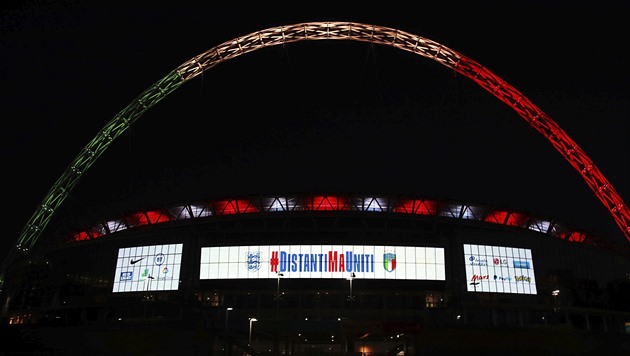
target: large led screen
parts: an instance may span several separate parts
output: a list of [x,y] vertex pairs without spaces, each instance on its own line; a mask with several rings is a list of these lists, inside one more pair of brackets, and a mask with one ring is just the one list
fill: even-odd
[[283,278],[348,278],[381,279],[432,280],[445,280],[444,248],[431,247],[379,246],[347,245],[273,245],[269,246],[239,246],[205,247],[201,249],[200,279],[255,279],[278,278],[280,273]]
[[528,294],[537,294],[532,254],[530,249],[509,247],[464,244],[464,262],[466,270],[467,288],[468,292],[486,292]]
[[119,249],[114,278],[113,292],[161,291],[170,290],[177,290],[179,285],[180,268],[182,255],[183,244],[165,244],[163,245],[156,245],[121,248]]

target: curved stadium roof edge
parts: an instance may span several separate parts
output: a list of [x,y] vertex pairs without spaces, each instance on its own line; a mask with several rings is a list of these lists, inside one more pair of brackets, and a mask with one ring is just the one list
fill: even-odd
[[83,228],[73,231],[66,238],[66,242],[78,242],[109,237],[121,232],[151,225],[166,224],[177,221],[215,217],[254,214],[269,214],[281,212],[340,212],[347,211],[392,214],[402,214],[469,221],[484,224],[493,224],[540,233],[571,242],[607,247],[610,243],[592,234],[572,228],[563,223],[524,212],[480,204],[465,203],[460,201],[406,196],[342,194],[292,194],[282,195],[252,196],[199,201],[165,207],[140,210],[109,220],[104,220],[89,228]]

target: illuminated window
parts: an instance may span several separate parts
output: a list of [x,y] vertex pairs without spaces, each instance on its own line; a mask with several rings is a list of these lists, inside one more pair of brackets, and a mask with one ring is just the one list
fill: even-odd
[[445,306],[446,304],[446,299],[443,292],[428,292],[425,296],[425,307],[428,308],[441,308]]
[[217,292],[207,292],[207,291],[203,293],[203,303],[205,306],[216,307],[220,307],[223,303],[222,304],[223,299],[223,295]]

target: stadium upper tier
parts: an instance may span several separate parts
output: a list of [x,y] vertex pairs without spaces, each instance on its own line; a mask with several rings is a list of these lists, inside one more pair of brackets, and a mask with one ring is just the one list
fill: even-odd
[[75,242],[102,238],[131,229],[141,228],[149,225],[166,224],[177,221],[249,214],[295,213],[304,212],[324,213],[337,212],[362,212],[374,214],[387,214],[396,215],[407,214],[437,219],[456,219],[472,223],[503,225],[511,228],[529,230],[567,241],[611,248],[610,242],[593,234],[572,227],[552,219],[536,216],[530,213],[478,204],[474,204],[457,201],[404,196],[343,195],[330,194],[328,195],[291,195],[257,196],[200,201],[172,206],[138,211],[109,220],[102,221],[89,228],[75,230],[64,238],[69,242]]

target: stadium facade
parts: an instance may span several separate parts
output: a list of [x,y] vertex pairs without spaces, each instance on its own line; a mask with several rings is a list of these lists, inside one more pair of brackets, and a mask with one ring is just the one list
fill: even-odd
[[630,264],[628,248],[548,218],[537,217],[532,214],[478,204],[413,197],[341,194],[329,195],[258,196],[220,199],[139,211],[68,232],[57,231],[9,266],[2,292],[2,334],[13,336],[23,350],[41,348],[63,352],[92,353],[105,350],[120,354],[167,354],[189,350],[194,354],[278,354],[287,355],[320,354],[405,355],[474,351],[478,349],[529,353],[559,349],[580,352],[592,350],[618,351],[626,347],[630,334],[629,286]]

